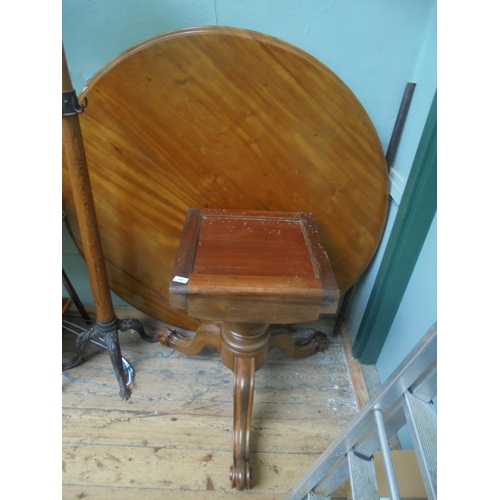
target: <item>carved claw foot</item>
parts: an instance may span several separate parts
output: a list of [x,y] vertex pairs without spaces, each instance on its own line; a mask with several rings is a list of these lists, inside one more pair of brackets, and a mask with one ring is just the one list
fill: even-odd
[[329,345],[329,341],[327,336],[324,332],[317,331],[304,340],[295,341],[290,331],[283,327],[273,327],[271,335],[270,346],[269,350],[277,348],[283,351],[288,357],[297,359],[311,355],[317,352],[325,351]]

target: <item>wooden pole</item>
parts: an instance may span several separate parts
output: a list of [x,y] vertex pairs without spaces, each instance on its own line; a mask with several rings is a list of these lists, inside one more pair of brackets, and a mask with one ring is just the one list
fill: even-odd
[[[83,252],[87,267],[95,308],[97,320],[103,322],[112,321],[115,316],[100,238],[84,148],[81,132],[78,113],[68,115],[63,114],[62,127],[62,135],[74,200],[76,213],[82,241]],[[62,54],[62,92],[74,92],[67,64],[65,53],[63,45]]]
[[62,85],[63,107],[62,134],[76,213],[82,242],[82,246],[90,281],[96,313],[96,325],[78,335],[76,343],[76,355],[72,360],[62,365],[63,371],[73,368],[81,363],[85,346],[89,341],[102,338],[109,353],[118,383],[121,398],[127,400],[130,396],[130,388],[126,381],[118,335],[118,331],[124,332],[130,330],[136,331],[147,342],[156,343],[156,337],[147,335],[138,319],[126,319],[118,320],[114,311],[101,243],[82,137],[78,115],[82,112],[82,107],[78,102],[70,77],[63,45],[62,54]]

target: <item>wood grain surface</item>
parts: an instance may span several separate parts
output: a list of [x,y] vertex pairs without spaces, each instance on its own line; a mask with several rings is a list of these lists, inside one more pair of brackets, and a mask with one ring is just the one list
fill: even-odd
[[[365,110],[347,86],[327,67],[298,48],[266,35],[234,28],[209,27],[185,29],[160,35],[137,45],[114,59],[89,81],[80,98],[87,97],[88,105],[80,119],[96,211],[111,289],[130,304],[153,318],[191,330],[199,324],[180,310],[170,309],[168,288],[186,212],[190,207],[311,212],[315,218],[342,293],[352,286],[369,264],[382,234],[388,207],[388,178],[384,153],[376,132]],[[63,164],[63,204],[72,236],[80,249],[81,243],[67,169]]]

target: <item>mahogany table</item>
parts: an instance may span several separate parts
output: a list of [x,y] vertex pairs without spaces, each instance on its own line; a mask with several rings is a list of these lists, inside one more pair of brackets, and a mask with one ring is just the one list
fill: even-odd
[[[194,331],[200,323],[184,311],[170,307],[168,284],[188,207],[313,212],[342,294],[352,286],[368,265],[379,243],[386,217],[389,197],[387,168],[383,150],[369,116],[349,88],[330,69],[305,52],[277,38],[238,28],[200,27],[166,33],[140,43],[112,60],[88,82],[79,99],[89,101],[84,113],[79,116],[104,258],[111,290],[135,308],[163,322]],[[82,248],[67,166],[63,165],[63,206],[66,211],[68,227],[78,248]]]
[[328,343],[325,333],[317,332],[305,341],[295,343],[291,333],[284,328],[271,327],[271,323],[282,325],[312,321],[318,318],[320,312],[332,313],[336,311],[340,295],[337,283],[313,216],[305,213],[290,212],[190,209],[187,214],[170,283],[170,305],[187,311],[188,315],[203,320],[215,320],[201,324],[193,338],[184,338],[170,327],[158,334],[158,340],[163,344],[187,354],[196,354],[207,345],[215,345],[220,352],[223,364],[234,372],[233,464],[230,471],[232,486],[240,490],[251,487],[251,470],[249,460],[249,445],[255,372],[264,366],[269,350],[280,347],[291,358],[298,358],[312,354],[326,347]]

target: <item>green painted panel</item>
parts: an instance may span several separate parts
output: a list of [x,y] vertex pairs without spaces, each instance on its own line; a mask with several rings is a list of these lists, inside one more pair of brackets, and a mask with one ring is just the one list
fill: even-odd
[[373,364],[377,361],[409,282],[437,208],[437,95],[435,95],[420,142],[412,168],[379,270],[353,346],[353,355],[362,363]]

